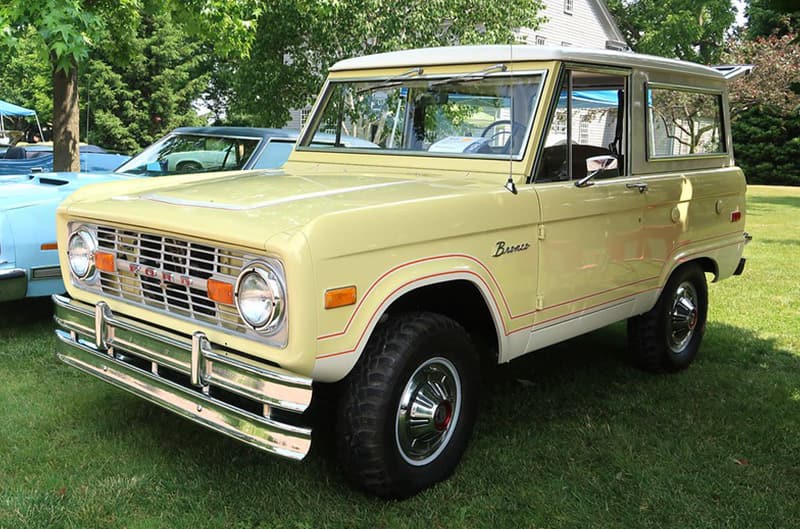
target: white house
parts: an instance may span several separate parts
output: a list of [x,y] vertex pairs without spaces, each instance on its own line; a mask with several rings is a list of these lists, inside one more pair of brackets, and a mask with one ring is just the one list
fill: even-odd
[[624,50],[628,48],[623,36],[603,0],[543,0],[544,9],[542,13],[548,20],[538,29],[521,28],[517,31],[520,39],[530,45],[575,46],[586,48]]

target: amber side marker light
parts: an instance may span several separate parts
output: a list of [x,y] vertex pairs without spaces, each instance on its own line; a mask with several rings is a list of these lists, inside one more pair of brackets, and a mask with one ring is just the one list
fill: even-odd
[[230,283],[225,282],[212,279],[207,279],[207,285],[208,297],[212,300],[216,302],[230,305],[234,305],[234,285]]
[[95,262],[95,267],[99,270],[106,272],[115,272],[115,259],[114,254],[105,252],[95,252],[94,258]]
[[357,294],[356,287],[354,286],[340,288],[327,290],[325,293],[325,308],[329,309],[356,304]]
[[41,244],[40,249],[43,250],[56,250],[58,249],[56,241],[51,243],[45,243]]

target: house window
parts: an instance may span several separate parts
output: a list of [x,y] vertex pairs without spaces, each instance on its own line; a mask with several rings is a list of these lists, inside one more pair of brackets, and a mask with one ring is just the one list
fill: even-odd
[[300,128],[302,129],[305,125],[309,117],[310,117],[311,109],[310,107],[306,107],[300,111]]
[[564,3],[564,13],[567,14],[572,15],[573,13],[573,0],[565,0]]
[[581,119],[579,126],[579,144],[589,144],[590,142],[589,127],[590,123],[584,119]]
[[536,36],[536,45],[545,45],[546,41],[546,38],[542,36]]
[[557,136],[566,136],[567,132],[566,112],[561,111],[556,113],[551,129],[551,133],[554,137]]

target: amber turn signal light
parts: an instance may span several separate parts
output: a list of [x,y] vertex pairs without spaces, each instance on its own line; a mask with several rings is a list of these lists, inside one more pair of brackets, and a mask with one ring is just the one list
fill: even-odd
[[107,272],[115,272],[115,259],[114,254],[105,252],[96,252],[94,256],[95,263],[95,267],[99,270]]
[[45,243],[41,244],[40,249],[43,250],[57,250],[57,243],[53,242],[49,243]]
[[213,279],[207,279],[207,285],[208,297],[212,300],[222,304],[234,305],[234,286],[233,284]]
[[325,308],[329,309],[356,304],[357,294],[356,287],[352,286],[346,287],[328,290],[325,293]]

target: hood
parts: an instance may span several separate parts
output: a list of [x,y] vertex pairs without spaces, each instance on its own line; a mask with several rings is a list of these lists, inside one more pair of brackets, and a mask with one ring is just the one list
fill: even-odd
[[89,184],[115,180],[128,177],[114,173],[72,173],[60,172],[58,173],[42,173],[22,175],[0,176],[0,210],[17,209],[54,201],[56,204],[78,189]]
[[270,171],[227,173],[197,181],[164,177],[158,183],[137,181],[108,187],[111,193],[93,193],[86,198],[77,195],[68,205],[70,215],[216,240],[223,240],[244,247],[261,248],[272,235],[303,227],[319,217],[363,208],[380,207],[410,201],[431,200],[466,193],[480,184],[465,182],[462,173],[459,179],[438,174],[388,175],[385,168],[365,169],[354,172],[350,166],[323,167],[317,166],[314,172],[290,173],[283,171]]

